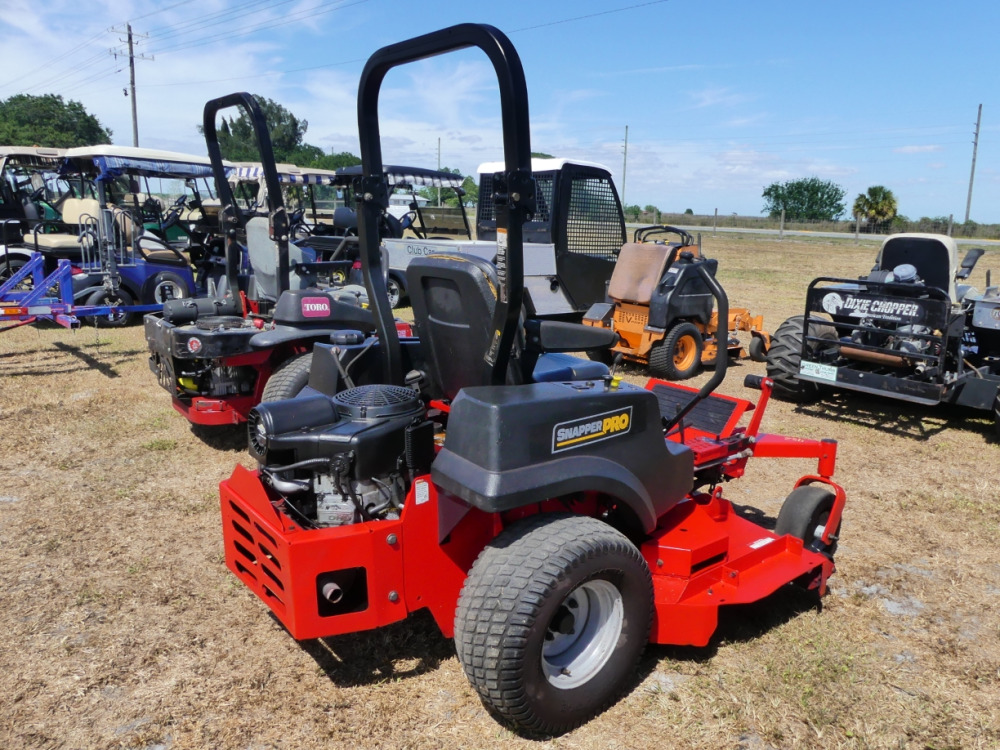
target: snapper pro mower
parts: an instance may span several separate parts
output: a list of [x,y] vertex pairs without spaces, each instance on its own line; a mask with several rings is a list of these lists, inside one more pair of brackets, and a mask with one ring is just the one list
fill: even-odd
[[[717,358],[713,378],[700,391],[651,379],[644,388],[620,383],[604,365],[564,354],[610,347],[616,336],[606,329],[535,318],[523,286],[523,227],[535,209],[526,87],[518,55],[505,35],[491,27],[467,23],[384,48],[369,58],[359,85],[359,125],[363,166],[360,234],[363,271],[377,326],[377,337],[344,336],[344,343],[315,345],[309,386],[294,399],[258,405],[249,416],[247,441],[258,470],[239,467],[220,486],[226,564],[299,640],[326,637],[385,626],[427,608],[446,637],[454,637],[459,661],[488,709],[523,732],[558,735],[606,709],[635,680],[635,666],[647,642],[705,646],[716,628],[720,607],[759,600],[791,582],[825,594],[846,496],[834,480],[835,442],[789,439],[758,432],[772,384],[762,379],[759,404],[712,393],[725,376],[725,358]],[[505,167],[493,180],[498,224],[497,265],[468,255],[432,255],[413,260],[406,273],[420,339],[398,340],[385,287],[377,227],[386,199],[377,108],[381,83],[389,70],[404,63],[474,46],[490,57],[500,85]],[[817,471],[798,480],[782,507],[773,532],[746,519],[721,495],[724,482],[741,477],[750,456],[815,458]],[[699,274],[716,301],[720,321],[728,321],[728,300],[710,273]],[[367,384],[343,389],[343,379],[373,372]]]

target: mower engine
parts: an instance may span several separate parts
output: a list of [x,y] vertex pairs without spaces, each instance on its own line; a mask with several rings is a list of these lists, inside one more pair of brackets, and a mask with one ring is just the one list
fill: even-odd
[[281,496],[296,522],[315,528],[339,526],[378,519],[398,518],[415,471],[428,469],[434,454],[434,424],[425,419],[425,409],[416,391],[406,387],[378,384],[354,387],[330,397],[321,394],[259,405],[250,412],[248,423],[249,452],[258,460],[261,479]]

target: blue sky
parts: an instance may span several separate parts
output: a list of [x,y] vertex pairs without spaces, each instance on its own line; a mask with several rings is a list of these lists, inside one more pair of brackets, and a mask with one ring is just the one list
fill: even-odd
[[[884,184],[896,193],[900,212],[910,217],[951,215],[964,220],[977,106],[984,105],[971,217],[976,222],[1000,222],[1000,96],[996,83],[1000,4],[984,2],[741,2],[737,0],[575,0],[571,2],[480,3],[425,0],[87,0],[1,0],[0,9],[0,100],[17,93],[56,93],[79,101],[113,131],[116,144],[132,144],[127,61],[108,53],[125,35],[108,30],[130,20],[141,39],[136,52],[156,59],[136,62],[140,146],[202,153],[206,149],[196,129],[205,100],[241,89],[273,98],[310,123],[305,140],[326,150],[357,152],[356,89],[365,59],[381,46],[461,21],[489,22],[509,34],[524,63],[529,90],[533,150],[603,163],[611,169],[621,192],[625,127],[629,126],[625,201],[676,212],[760,214],[763,188],[772,182],[814,176],[834,181],[847,190],[847,203],[871,185]],[[481,53],[468,51],[394,70],[386,80],[380,100],[385,161],[434,167],[441,138],[441,164],[468,172],[500,155],[499,106],[492,72]]]

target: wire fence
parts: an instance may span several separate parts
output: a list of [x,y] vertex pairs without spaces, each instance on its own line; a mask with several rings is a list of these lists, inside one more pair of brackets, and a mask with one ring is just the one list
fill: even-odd
[[892,234],[906,232],[919,232],[943,234],[957,238],[972,239],[1000,239],[1000,224],[981,224],[971,221],[966,223],[954,221],[952,217],[924,217],[918,220],[907,220],[901,216],[888,222],[856,224],[853,219],[836,221],[792,221],[787,219],[782,223],[781,217],[749,216],[722,213],[705,215],[671,213],[655,211],[627,215],[629,224],[658,224],[727,229],[746,229],[827,232],[841,233],[845,235]]

